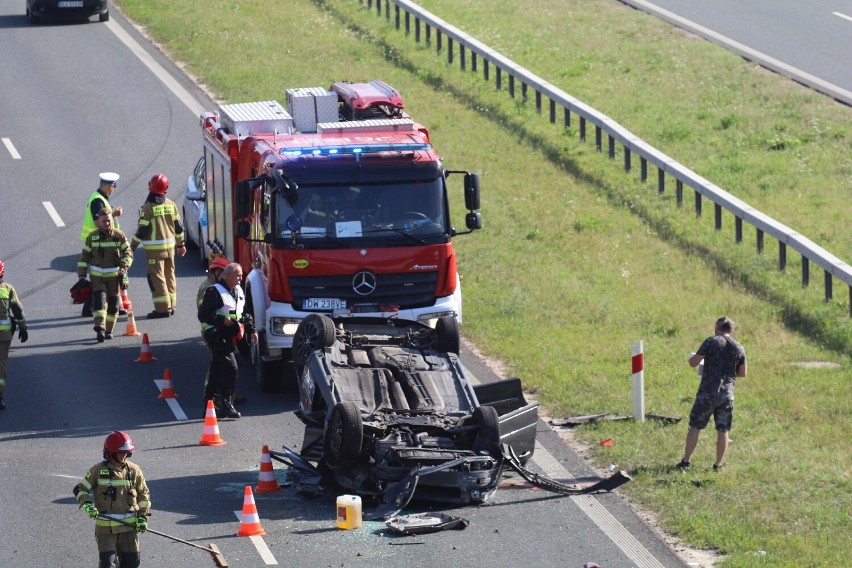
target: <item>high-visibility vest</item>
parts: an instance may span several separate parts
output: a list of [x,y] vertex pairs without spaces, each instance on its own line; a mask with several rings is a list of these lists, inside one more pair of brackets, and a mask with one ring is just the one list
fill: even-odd
[[[238,285],[234,291],[235,296],[221,284],[218,283],[212,286],[219,292],[224,304],[215,312],[239,321],[242,316],[245,303],[245,298],[242,292],[242,288]],[[215,327],[215,326],[205,323],[201,326],[204,332]]]
[[[81,232],[80,238],[83,242],[89,234],[98,228],[93,217],[91,212],[92,202],[97,199],[104,201],[105,205],[111,208],[108,198],[98,190],[95,190],[90,196],[87,202],[86,209],[84,214],[83,225]],[[112,226],[116,229],[120,228],[118,221],[114,216]]]

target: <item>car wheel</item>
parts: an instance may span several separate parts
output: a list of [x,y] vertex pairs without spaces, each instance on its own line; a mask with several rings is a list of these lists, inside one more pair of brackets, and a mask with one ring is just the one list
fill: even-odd
[[501,455],[500,442],[499,417],[496,409],[491,406],[479,406],[474,411],[473,416],[475,421],[480,425],[473,446],[473,451],[478,454],[484,452],[496,457]]
[[99,21],[101,22],[105,22],[109,21],[110,17],[109,11],[104,12],[106,13],[100,13],[99,16]]
[[460,350],[460,335],[458,321],[453,317],[442,317],[437,320],[436,326],[437,342],[436,349],[441,352],[459,354]]
[[39,20],[37,16],[35,15],[29,7],[27,7],[26,12],[26,16],[30,24],[36,24]]
[[363,441],[363,423],[359,409],[353,402],[346,401],[336,404],[332,410],[330,420],[326,425],[324,439],[324,459],[329,468],[336,469],[356,459],[360,454]]
[[309,356],[314,350],[329,347],[334,344],[335,334],[334,323],[329,317],[318,314],[311,314],[300,322],[293,338],[292,351],[293,362],[296,369],[297,376],[301,376]]

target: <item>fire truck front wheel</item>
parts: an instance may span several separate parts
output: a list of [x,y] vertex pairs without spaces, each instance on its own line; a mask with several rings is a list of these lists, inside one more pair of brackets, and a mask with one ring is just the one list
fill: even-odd
[[271,392],[280,390],[284,382],[284,374],[283,363],[280,361],[263,361],[263,354],[267,351],[265,333],[261,331],[258,335],[258,340],[256,344],[250,347],[250,355],[256,382],[263,392]]

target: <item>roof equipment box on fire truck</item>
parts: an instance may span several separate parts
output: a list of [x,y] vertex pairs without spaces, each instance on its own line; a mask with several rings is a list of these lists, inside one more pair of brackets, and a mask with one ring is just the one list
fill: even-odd
[[[481,228],[479,175],[471,172],[446,170],[430,142],[428,130],[405,113],[403,99],[394,88],[376,79],[367,83],[333,83],[330,88],[299,88],[286,90],[287,110],[277,100],[223,105],[215,112],[201,113],[201,125],[206,169],[208,238],[221,246],[226,257],[241,264],[246,273],[247,312],[253,316],[261,341],[250,349],[257,379],[265,390],[276,387],[286,375],[279,362],[290,360],[293,336],[300,321],[308,315],[398,317],[434,326],[438,318],[449,316],[462,321],[460,281],[451,237]],[[448,178],[452,174],[462,174],[467,230],[461,233],[451,225]]]

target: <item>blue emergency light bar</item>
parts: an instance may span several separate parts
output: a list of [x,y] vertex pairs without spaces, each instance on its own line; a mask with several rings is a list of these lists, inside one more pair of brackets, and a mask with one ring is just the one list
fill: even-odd
[[284,156],[317,156],[340,155],[353,155],[391,151],[413,151],[429,149],[431,145],[427,143],[399,143],[397,144],[373,144],[346,146],[319,147],[283,148],[278,152]]

